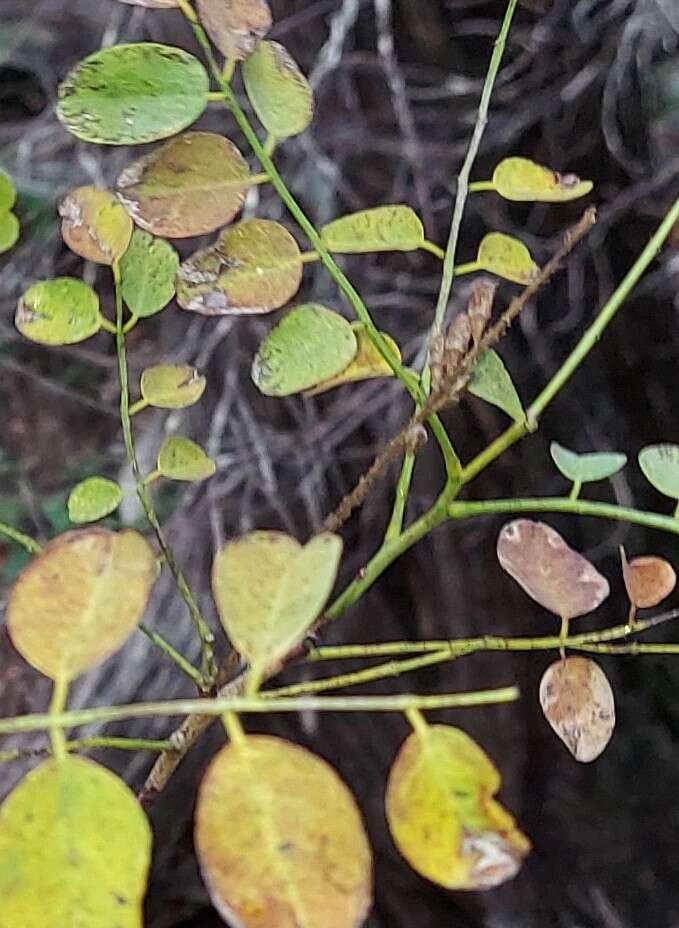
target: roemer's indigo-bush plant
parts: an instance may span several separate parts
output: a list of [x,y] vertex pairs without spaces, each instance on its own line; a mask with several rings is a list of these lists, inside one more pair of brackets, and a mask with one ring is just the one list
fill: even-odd
[[[12,642],[27,662],[54,682],[49,712],[0,720],[0,734],[48,731],[50,756],[27,776],[0,806],[0,927],[5,928],[139,926],[152,840],[143,807],[163,786],[212,718],[220,716],[229,741],[212,762],[199,789],[195,818],[195,849],[209,894],[226,923],[249,928],[350,928],[364,923],[373,897],[371,853],[359,810],[347,787],[328,763],[292,742],[245,732],[243,714],[302,710],[404,713],[414,730],[396,755],[386,786],[385,811],[394,842],[413,869],[448,889],[490,889],[516,875],[531,842],[497,799],[501,775],[481,747],[459,728],[426,722],[424,711],[506,702],[518,698],[516,687],[435,695],[327,696],[323,692],[383,679],[483,650],[557,651],[540,684],[539,699],[547,721],[578,761],[591,762],[605,749],[615,726],[614,696],[607,678],[588,653],[677,653],[679,645],[623,641],[674,616],[673,612],[639,619],[637,610],[655,607],[672,592],[676,579],[672,565],[653,555],[620,559],[631,610],[619,626],[573,635],[569,623],[594,610],[609,596],[609,582],[550,526],[525,514],[557,512],[622,520],[679,534],[679,504],[670,516],[581,499],[584,484],[607,479],[627,464],[624,453],[576,453],[553,443],[552,459],[571,487],[565,496],[473,501],[460,496],[480,472],[537,426],[540,416],[592,349],[679,219],[678,200],[619,286],[541,393],[525,407],[496,348],[509,325],[596,221],[590,206],[543,269],[522,242],[497,230],[484,235],[471,262],[455,264],[464,205],[470,193],[557,204],[590,195],[593,184],[514,156],[500,162],[489,181],[470,181],[516,1],[509,1],[488,68],[474,132],[460,175],[446,249],[426,239],[419,216],[405,204],[388,204],[337,218],[317,231],[294,198],[273,163],[277,143],[306,129],[313,117],[313,93],[286,48],[265,38],[272,18],[266,0],[171,0],[125,0],[145,7],[176,8],[191,24],[203,57],[157,43],[120,45],[90,54],[59,87],[58,119],[78,139],[107,146],[163,142],[127,166],[111,191],[86,185],[68,192],[59,205],[64,243],[81,257],[112,268],[116,318],[107,319],[91,286],[72,277],[36,282],[20,297],[15,322],[24,337],[45,346],[76,344],[103,330],[113,336],[119,372],[121,431],[150,534],[92,526],[116,510],[124,493],[115,481],[94,474],[72,488],[67,511],[76,528],[42,546],[9,525],[0,530],[34,555],[10,591],[5,619]],[[251,379],[265,397],[320,393],[367,378],[396,377],[414,400],[413,415],[307,543],[264,527],[228,542],[215,556],[211,578],[216,608],[237,659],[217,667],[212,631],[202,615],[155,511],[152,486],[159,480],[204,481],[215,473],[215,464],[197,443],[176,435],[161,443],[153,471],[142,474],[135,451],[134,418],[146,408],[179,409],[200,402],[207,381],[193,366],[158,363],[143,371],[139,385],[127,382],[126,335],[175,301],[182,310],[212,316],[272,313],[293,301],[309,262],[321,262],[356,318],[351,322],[333,307],[312,303],[293,306],[273,325],[252,359]],[[390,563],[439,524],[490,513],[512,515],[496,539],[499,565],[559,622],[548,636],[321,645],[317,633],[360,599]],[[428,250],[442,261],[442,279],[423,368],[406,367],[394,338],[377,328],[366,305],[334,258],[338,254]],[[77,676],[110,656],[139,627],[197,687],[196,699],[66,710],[68,687]],[[392,516],[378,551],[336,599],[331,599],[343,550],[338,531],[392,462],[403,457]],[[459,402],[466,390],[502,409],[512,421],[505,432],[463,465],[438,414]],[[198,667],[141,621],[158,572],[169,568],[201,643]],[[430,431],[440,448],[447,479],[426,513],[404,527],[404,512],[417,452]],[[186,718],[166,741],[104,736],[67,741],[67,729],[86,723],[180,714]],[[93,745],[160,753],[138,800],[113,773],[77,753]],[[332,658],[384,658],[365,670],[263,690],[285,665]],[[657,490],[679,502],[679,445],[647,446],[638,457],[642,472]],[[249,188],[270,182],[290,214],[291,228],[266,218],[237,219]],[[251,147],[256,170],[228,137],[189,129],[210,103],[223,104]],[[0,248],[10,248],[18,235],[12,182],[0,176]],[[477,273],[466,311],[446,322],[453,278]],[[505,278],[524,289],[494,317],[494,279]],[[212,234],[216,241],[181,261],[170,240]],[[255,120],[245,114],[231,85],[238,67]],[[23,758],[18,748],[1,755],[5,761]]]

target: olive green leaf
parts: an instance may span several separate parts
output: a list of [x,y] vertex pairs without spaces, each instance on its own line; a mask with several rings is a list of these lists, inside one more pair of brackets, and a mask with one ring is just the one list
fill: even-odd
[[507,200],[520,201],[565,202],[579,198],[592,191],[593,183],[588,180],[583,180],[571,173],[561,174],[527,159],[519,157],[509,157],[500,162],[495,169],[492,182],[496,191]]
[[369,844],[356,802],[336,771],[325,761],[300,746],[274,737],[255,734],[223,748],[212,761],[199,788],[195,820],[195,841],[200,867],[213,903],[229,923],[244,928],[358,928],[367,917],[372,897],[372,862]]
[[262,669],[282,656],[298,643],[321,612],[333,588],[342,551],[342,540],[337,536],[326,532],[316,536],[303,546],[295,539],[281,532],[269,531],[254,531],[224,545],[217,555],[212,568],[212,587],[221,622],[235,649],[255,668]]
[[275,138],[284,138],[298,134],[308,127],[313,117],[313,94],[310,86],[293,58],[285,47],[276,42],[266,40],[259,43],[254,52],[245,59],[242,67],[243,79],[250,102],[263,127]]
[[241,60],[253,52],[258,42],[270,30],[272,23],[272,15],[268,3],[264,0],[197,0],[196,5],[200,20],[213,42],[227,59]]
[[79,674],[99,663],[119,649],[140,621],[156,576],[156,561],[153,551],[143,537],[135,531],[110,532],[97,526],[65,533],[53,540],[23,570],[10,591],[6,614],[7,627],[11,641],[19,652],[33,667],[54,680],[70,681]]
[[135,230],[130,245],[120,261],[121,286],[123,299],[132,313],[141,318],[149,317],[163,310],[175,295],[175,278],[179,265],[179,256],[172,246],[163,240],[155,238],[146,232]]
[[118,506],[122,498],[122,492],[118,484],[111,480],[100,476],[94,476],[85,479],[76,485],[69,495],[67,503],[69,518],[73,523],[86,523],[96,521],[112,513]]
[[[307,395],[315,395],[344,384],[379,377],[393,377],[393,371],[372,342],[363,323],[351,323],[357,342],[357,350],[354,358],[343,370],[307,391]],[[391,350],[393,356],[401,361],[401,354],[398,345],[386,332],[379,333]]]
[[129,245],[133,230],[132,221],[113,193],[107,190],[89,186],[84,186],[69,191],[60,201],[58,210],[62,220],[61,231],[64,242],[72,251],[88,260],[110,266],[122,257]]
[[477,255],[477,263],[479,268],[511,281],[522,284],[529,284],[540,270],[533,260],[527,247],[519,240],[503,233],[494,232],[485,235],[480,244]]
[[598,481],[610,477],[622,469],[627,462],[627,456],[621,453],[602,453],[594,452],[579,454],[568,449],[555,442],[550,443],[550,454],[556,466],[563,476],[572,482],[585,483]]
[[171,409],[185,408],[194,405],[201,398],[206,386],[206,379],[193,367],[189,365],[159,365],[145,369],[142,373],[140,387],[143,399],[150,405],[158,408]]
[[165,439],[160,447],[157,459],[157,470],[163,476],[170,479],[182,481],[197,482],[210,477],[215,473],[216,465],[198,444],[184,437],[171,436]]
[[679,500],[679,445],[667,443],[662,443],[646,447],[639,452],[638,459],[641,470],[648,481],[661,493],[675,500]]
[[240,222],[224,230],[213,247],[197,251],[180,266],[176,280],[177,302],[182,308],[207,315],[256,314],[269,312],[284,305],[295,295],[301,283],[303,266],[298,245],[290,233],[280,223],[264,219],[252,219]]
[[356,355],[358,347],[356,335],[348,321],[337,313],[319,304],[302,304],[291,310],[271,331],[261,343],[252,364],[251,377],[261,392],[269,396],[286,396],[319,385],[343,371]]
[[145,815],[130,789],[113,773],[87,758],[68,756],[58,761],[50,759],[28,773],[0,807],[0,925],[27,928],[62,928],[84,924],[91,928],[142,928],[142,905],[150,865],[152,833]]
[[20,234],[20,226],[19,221],[14,213],[9,211],[0,213],[0,254],[10,250],[16,243]]
[[188,132],[175,138],[129,165],[119,176],[116,187],[120,200],[138,226],[160,236],[185,238],[209,233],[227,224],[241,208],[249,186],[250,170],[238,148],[226,138],[210,132]]
[[481,351],[474,367],[471,380],[468,388],[470,393],[501,409],[517,423],[522,423],[525,419],[525,414],[520,399],[509,374],[500,356],[492,349],[486,349]]
[[85,340],[97,332],[100,326],[99,300],[95,292],[85,283],[75,278],[64,277],[36,283],[25,292],[19,301],[15,316],[15,326],[27,338],[43,345],[63,345],[76,343]]
[[389,251],[411,251],[420,248],[425,240],[424,231],[421,220],[410,207],[403,205],[392,205],[363,210],[337,219],[324,226],[321,230],[321,237],[328,250],[344,253],[355,253]]
[[85,141],[113,145],[140,144],[166,138],[189,126],[198,118],[206,107],[209,79],[204,67],[195,57],[175,47],[154,43],[119,44],[94,53],[79,63],[59,86],[57,113],[59,119],[72,134]]
[[0,212],[4,212],[8,211],[14,206],[16,199],[16,189],[13,181],[10,175],[0,168]]

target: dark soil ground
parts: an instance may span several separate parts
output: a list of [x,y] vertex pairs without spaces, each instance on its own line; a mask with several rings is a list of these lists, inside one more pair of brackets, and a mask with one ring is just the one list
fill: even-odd
[[[538,707],[536,689],[548,656],[480,655],[379,687],[380,691],[444,691],[518,682],[524,698],[510,707],[444,716],[468,730],[493,755],[505,778],[502,798],[534,841],[534,850],[516,880],[491,894],[449,894],[418,878],[402,861],[387,836],[382,804],[386,770],[408,727],[402,719],[334,716],[257,720],[251,728],[276,731],[311,747],[335,764],[360,799],[376,854],[376,901],[370,928],[676,928],[679,924],[679,665],[668,658],[611,658],[600,661],[617,693],[618,727],[609,748],[595,765],[576,765],[549,730]],[[499,158],[514,153],[594,179],[598,226],[512,330],[500,349],[525,401],[548,379],[633,260],[679,191],[679,6],[672,0],[525,0],[512,31],[475,177],[487,177]],[[67,527],[64,502],[71,485],[93,471],[127,479],[116,413],[116,381],[109,339],[104,335],[71,349],[41,350],[20,340],[11,323],[16,297],[31,281],[55,274],[85,274],[110,308],[108,276],[64,250],[55,219],[55,201],[70,186],[111,183],[132,154],[74,142],[56,122],[53,109],[58,82],[81,57],[105,44],[152,39],[194,48],[193,38],[175,11],[148,11],[107,0],[3,0],[0,10],[0,160],[18,181],[21,244],[2,260],[0,284],[1,517],[44,539]],[[273,37],[289,46],[316,88],[317,113],[312,130],[282,146],[277,157],[285,177],[317,225],[346,211],[383,203],[408,202],[423,216],[429,238],[445,242],[455,184],[475,114],[482,78],[505,3],[465,0],[277,0]],[[161,436],[179,430],[206,445],[220,466],[208,488],[160,492],[159,505],[176,551],[208,615],[214,618],[207,577],[212,554],[223,538],[254,527],[282,528],[302,538],[313,532],[408,414],[409,404],[396,384],[381,381],[343,389],[318,400],[264,401],[247,376],[252,352],[271,320],[198,319],[172,309],[138,328],[130,340],[132,374],[161,359],[194,362],[209,378],[205,400],[182,415],[148,411],[138,421],[140,454],[149,467]],[[633,462],[639,449],[654,440],[678,441],[679,236],[674,237],[588,360],[547,413],[539,430],[498,461],[473,487],[474,496],[549,494],[565,489],[548,458],[551,439],[576,449],[625,450],[632,463],[608,485],[593,486],[591,496],[668,512],[671,504],[645,484]],[[396,563],[326,639],[333,641],[549,632],[551,623],[498,568],[493,551],[500,520],[443,526]],[[195,786],[221,735],[215,730],[190,756],[153,809],[157,860],[148,900],[148,928],[219,925],[196,872],[190,826]],[[397,337],[408,360],[416,354],[432,317],[440,267],[426,254],[348,257],[343,264],[381,326]],[[138,635],[117,657],[78,683],[72,705],[123,702],[188,694],[184,681]],[[469,261],[481,234],[492,228],[520,235],[542,263],[583,207],[509,204],[492,195],[476,195],[466,211],[460,256]],[[627,526],[557,517],[549,519],[612,580],[613,596],[582,628],[621,620],[625,610],[616,558],[619,543],[635,554],[651,550],[679,563],[673,539]],[[377,545],[388,514],[393,473],[346,526],[343,582],[351,577]],[[44,707],[49,687],[17,658],[2,637],[0,709],[5,716]],[[505,426],[502,414],[471,398],[447,417],[460,455],[467,460]],[[196,656],[189,622],[168,581],[160,582],[149,617],[188,656]],[[431,441],[419,456],[409,518],[424,510],[441,484],[440,461]],[[344,306],[322,269],[308,268],[300,298]],[[137,787],[148,771],[149,757],[123,758],[103,757]],[[239,138],[228,115],[212,107],[199,125]],[[262,188],[257,214],[288,221],[274,195]],[[0,548],[6,584],[22,564],[15,550]],[[162,736],[166,722],[124,725],[124,732]],[[2,769],[4,791],[22,774],[20,765]],[[450,311],[463,307],[469,285],[459,282]],[[516,290],[506,283],[497,297],[503,306]],[[139,516],[131,506],[121,516],[131,522]]]

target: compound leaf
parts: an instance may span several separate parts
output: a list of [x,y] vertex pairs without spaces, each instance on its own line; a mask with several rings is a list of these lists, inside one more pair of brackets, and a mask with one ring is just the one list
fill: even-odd
[[500,356],[492,348],[481,351],[474,367],[468,389],[470,393],[506,412],[515,422],[520,423],[525,420],[525,414],[520,399],[509,374]]
[[623,468],[627,462],[627,456],[621,453],[601,453],[595,452],[579,454],[564,447],[553,441],[550,445],[550,454],[557,468],[569,481],[582,483],[593,482],[607,478],[613,475]]
[[140,621],[156,576],[156,566],[153,551],[141,535],[131,530],[113,532],[99,528],[88,528],[65,533],[52,541],[21,572],[10,592],[6,615],[7,628],[14,646],[31,665],[54,680],[68,681],[107,658],[121,646]]
[[201,398],[206,386],[206,379],[193,367],[189,365],[158,365],[144,370],[141,377],[140,387],[142,396],[149,405],[159,408],[170,409],[177,409],[184,408],[194,405]]
[[69,518],[73,523],[86,523],[96,521],[114,512],[122,498],[122,492],[118,484],[108,478],[94,476],[85,479],[76,485],[69,495],[67,503]]
[[69,191],[61,200],[58,208],[59,214],[62,218],[61,231],[64,242],[73,252],[88,260],[105,265],[111,265],[123,256],[131,240],[133,229],[132,221],[113,193],[107,190],[91,186],[83,186]]
[[561,174],[527,159],[519,157],[509,157],[500,162],[493,173],[493,184],[497,192],[507,200],[518,201],[565,202],[579,198],[589,193],[593,186],[591,181],[582,179],[571,173]]
[[27,928],[62,928],[66,926],[86,925],[91,928],[142,928],[142,905],[150,863],[152,836],[146,817],[130,789],[109,770],[84,757],[69,756],[59,761],[49,760],[30,772],[0,806],[0,925]]
[[531,282],[539,271],[538,265],[534,262],[528,249],[521,241],[503,233],[493,232],[485,235],[479,246],[477,256],[477,262],[480,268],[508,280],[525,285]]
[[74,136],[85,141],[113,145],[141,144],[166,138],[186,128],[198,118],[206,107],[209,79],[204,67],[195,57],[178,48],[156,43],[119,44],[94,53],[79,63],[59,86],[57,113],[59,119]]
[[367,209],[341,217],[324,226],[321,230],[321,236],[328,250],[343,253],[354,253],[392,251],[411,251],[420,248],[425,240],[424,231],[421,220],[410,207],[403,205],[393,205]]
[[87,284],[75,278],[63,277],[37,283],[28,289],[19,300],[15,316],[15,327],[29,340],[46,345],[63,345],[77,343],[90,337],[98,331],[100,326],[99,300],[97,294]]
[[640,467],[644,475],[651,485],[661,493],[675,500],[679,500],[679,445],[664,443],[645,447],[639,452],[638,459]]
[[230,924],[248,928],[294,926],[298,928],[357,928],[366,919],[372,896],[372,856],[361,817],[352,794],[330,765],[305,749],[275,737],[258,735],[225,746],[212,761],[199,788],[195,820],[195,843],[201,871],[215,907]]
[[120,261],[122,296],[130,311],[139,318],[146,318],[162,311],[173,298],[175,291],[175,278],[179,265],[179,257],[173,246],[161,239],[155,238],[146,232],[135,230],[129,247]]
[[357,354],[357,337],[349,322],[337,313],[319,304],[303,304],[293,309],[274,327],[261,344],[253,361],[251,375],[254,382],[261,392],[269,396],[287,396],[316,386],[342,372]]
[[210,478],[216,471],[216,465],[199,445],[187,438],[176,436],[170,436],[164,440],[159,450],[157,461],[157,470],[164,477],[175,480],[195,482]]
[[298,134],[308,127],[312,119],[314,106],[312,90],[297,64],[286,48],[279,43],[265,40],[260,42],[254,51],[245,60],[242,67],[243,79],[250,102],[258,118],[268,133],[277,138],[284,138]]
[[272,24],[272,15],[267,0],[213,0],[197,0],[197,10],[203,26],[213,42],[227,59],[241,60],[253,52],[258,42],[267,34]]
[[398,849],[417,873],[446,888],[460,890],[489,889],[515,877],[530,847],[530,842],[518,829],[513,818],[493,797],[501,786],[500,774],[484,751],[462,730],[444,725],[432,725],[422,733],[413,733],[403,744],[390,771],[386,794],[386,815],[391,834]]
[[211,132],[188,132],[170,141],[129,165],[118,178],[116,187],[120,200],[137,225],[159,236],[185,238],[209,233],[230,222],[242,206],[249,184],[250,172],[247,164],[237,147],[227,139]]
[[287,653],[303,636],[321,612],[334,585],[342,549],[341,538],[327,532],[316,536],[303,546],[295,539],[283,533],[274,531],[254,531],[226,544],[217,554],[212,569],[213,592],[222,624],[234,647],[249,663],[261,668]]
[[[357,347],[355,357],[343,370],[307,391],[307,395],[316,395],[344,384],[373,378],[393,376],[393,371],[372,342],[363,323],[352,323],[351,327],[356,337]],[[390,348],[394,356],[400,361],[401,355],[398,345],[387,333],[381,332],[382,337]]]

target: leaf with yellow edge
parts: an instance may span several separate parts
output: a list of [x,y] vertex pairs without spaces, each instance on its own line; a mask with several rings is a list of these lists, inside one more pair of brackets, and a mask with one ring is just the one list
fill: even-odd
[[216,472],[215,462],[209,458],[203,449],[196,443],[186,438],[177,436],[170,436],[164,440],[159,450],[157,461],[157,468],[160,474],[166,478],[183,481],[196,482],[209,478]]
[[590,180],[582,180],[573,173],[561,174],[527,159],[519,157],[510,157],[501,161],[494,170],[492,182],[495,189],[503,198],[513,201],[565,202],[579,198],[589,193],[594,186]]
[[342,551],[342,540],[337,536],[326,532],[316,536],[303,546],[295,539],[278,531],[254,531],[226,544],[217,554],[212,567],[212,587],[221,622],[235,649],[251,664],[261,668],[275,661],[297,644],[320,614],[333,588]]
[[402,745],[389,774],[386,795],[386,816],[394,842],[411,867],[424,877],[448,889],[461,890],[490,889],[514,877],[530,849],[530,842],[518,829],[512,816],[493,798],[502,784],[499,773],[484,751],[460,729],[441,725],[434,725],[411,735]]
[[196,5],[200,20],[213,42],[227,59],[241,60],[253,52],[259,40],[267,34],[272,24],[272,13],[266,0],[197,0]]
[[343,253],[356,253],[390,251],[411,251],[420,248],[425,240],[422,222],[412,208],[405,205],[389,205],[364,210],[341,217],[324,226],[321,230],[321,237],[328,250]]
[[91,186],[83,186],[70,191],[61,199],[58,209],[62,219],[61,232],[65,243],[72,251],[88,260],[105,265],[111,265],[121,258],[127,249],[131,239],[133,230],[132,220],[113,193],[107,190]]
[[229,223],[241,208],[249,186],[250,170],[238,147],[228,139],[211,132],[187,132],[169,141],[131,164],[119,176],[116,187],[120,201],[138,226],[159,236],[184,238],[209,233]]
[[271,736],[256,735],[226,746],[214,758],[199,788],[195,819],[195,844],[202,874],[215,908],[229,924],[245,928],[356,928],[366,919],[372,899],[372,856],[361,816],[351,792],[328,763],[301,747]]
[[531,282],[539,271],[538,266],[533,260],[527,247],[519,240],[503,233],[495,232],[485,235],[479,246],[477,256],[477,263],[480,268],[510,281],[525,285]]
[[114,512],[122,498],[122,493],[118,484],[108,478],[94,476],[85,479],[76,485],[69,495],[67,504],[69,519],[75,523],[84,523],[96,521]]
[[[311,389],[306,391],[306,395],[316,395],[347,383],[381,377],[393,377],[393,371],[374,345],[369,336],[363,323],[353,323],[351,327],[356,337],[357,349],[354,359],[339,373],[321,382]],[[382,336],[396,358],[401,361],[401,354],[398,345],[387,333],[381,332]]]
[[156,574],[156,564],[153,551],[143,537],[134,531],[111,532],[98,527],[67,532],[55,539],[24,568],[11,589],[6,612],[8,634],[17,650],[32,666],[54,680],[68,681],[104,660],[119,649],[141,620]]
[[140,387],[142,396],[149,405],[159,408],[170,409],[176,409],[185,408],[193,405],[201,398],[206,386],[206,379],[191,365],[158,365],[144,370],[141,377]]
[[258,118],[266,130],[275,138],[285,138],[302,132],[312,121],[314,107],[313,94],[311,87],[287,49],[279,43],[265,40],[260,42],[252,54],[245,59],[242,68],[243,81],[251,104]]
[[276,221],[262,219],[252,219],[240,222],[224,230],[213,247],[197,251],[180,266],[176,281],[178,303],[182,308],[207,315],[252,314],[267,313],[284,305],[295,295],[301,283],[303,266],[298,245],[290,233]]
[[87,758],[68,756],[60,761],[50,759],[29,773],[6,799],[0,809],[0,925],[10,928],[62,928],[80,926],[92,928],[142,928],[142,904],[150,864],[152,837],[151,830],[141,807],[128,787],[110,771]]
[[15,316],[15,327],[29,340],[46,345],[65,345],[83,341],[99,331],[101,324],[98,295],[87,284],[75,278],[63,277],[36,283],[27,290],[19,300]]

